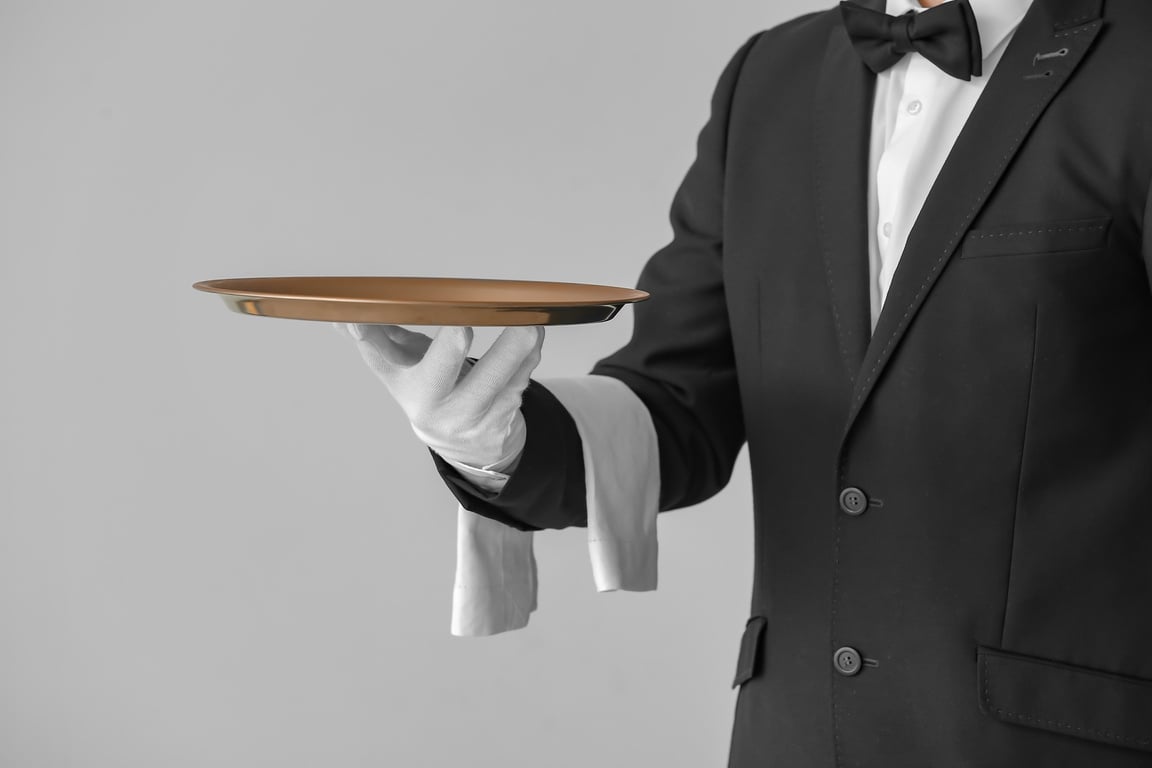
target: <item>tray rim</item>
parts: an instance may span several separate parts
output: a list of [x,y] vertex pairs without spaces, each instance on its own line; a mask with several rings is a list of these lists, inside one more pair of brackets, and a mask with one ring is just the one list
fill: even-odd
[[[444,276],[386,275],[261,275],[256,276],[208,279],[195,282],[192,287],[203,292],[236,296],[253,297],[293,301],[317,301],[372,305],[395,305],[457,307],[496,309],[504,308],[519,309],[621,305],[639,302],[650,298],[650,293],[639,289],[583,282]],[[412,299],[382,299],[307,295],[264,291],[245,290],[225,287],[218,284],[251,280],[318,279],[316,278],[427,280],[462,280],[472,282],[493,282],[600,288],[631,294],[617,299],[592,301],[555,301],[541,302],[537,300],[513,301],[443,301]]]

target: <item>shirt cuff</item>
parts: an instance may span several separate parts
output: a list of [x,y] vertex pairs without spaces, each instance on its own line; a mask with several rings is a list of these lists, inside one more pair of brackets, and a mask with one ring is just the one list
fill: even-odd
[[506,466],[500,469],[498,464],[492,469],[487,469],[475,466],[441,456],[442,458],[468,480],[483,490],[496,493],[502,490],[510,478],[512,472],[518,464],[522,451],[508,461]]

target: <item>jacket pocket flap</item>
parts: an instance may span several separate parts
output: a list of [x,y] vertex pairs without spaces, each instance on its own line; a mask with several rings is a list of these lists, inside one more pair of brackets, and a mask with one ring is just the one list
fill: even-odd
[[735,687],[746,681],[756,674],[756,662],[759,655],[759,650],[764,629],[766,625],[766,618],[762,616],[752,616],[747,622],[741,640],[735,677],[731,687]]
[[1000,226],[970,230],[963,240],[959,258],[968,258],[1033,253],[1090,250],[1106,245],[1111,216],[1094,218],[1043,222],[1033,224]]
[[1005,721],[1136,749],[1152,751],[1152,680],[1125,676],[1099,670],[1007,652],[987,647],[978,647],[978,677],[981,711]]

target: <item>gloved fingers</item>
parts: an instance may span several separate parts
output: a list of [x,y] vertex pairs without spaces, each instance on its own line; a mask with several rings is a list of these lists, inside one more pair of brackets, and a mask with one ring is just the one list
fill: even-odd
[[[526,444],[526,422],[518,402],[512,402],[500,410],[493,410],[492,414],[499,414],[499,419],[489,419],[488,432],[499,438],[488,455],[481,460],[487,462],[475,466],[503,465],[507,467],[517,455],[522,452]],[[516,393],[509,393],[500,397],[503,398]]]
[[[425,337],[423,343],[419,339],[423,334],[415,334],[405,337],[395,333],[396,326],[380,324],[350,324],[349,331],[354,336],[359,335],[359,344],[366,361],[376,370],[383,372],[388,369],[408,368],[418,364],[431,340]],[[397,338],[405,339],[398,342]]]
[[362,341],[363,339],[362,324],[338,322],[331,323],[337,330],[342,335],[355,341]]
[[377,326],[395,342],[406,347],[419,350],[422,357],[433,339],[426,334],[409,330],[399,325],[387,324],[381,324]]
[[502,425],[505,435],[514,421],[522,403],[523,393],[523,387],[517,387],[509,386],[495,396],[487,407],[487,414],[490,418],[499,414],[503,420]]
[[520,392],[526,388],[531,374],[538,365],[541,359],[545,331],[542,325],[539,329],[539,337],[531,353],[524,358],[519,369],[512,375],[505,389]]
[[383,334],[387,336],[395,345],[404,350],[405,358],[409,365],[414,365],[422,360],[431,344],[432,338],[423,333],[408,330],[398,325],[382,324],[377,326]]
[[536,352],[526,357],[521,366],[517,371],[508,381],[504,387],[493,395],[493,399],[486,406],[488,411],[494,413],[517,412],[521,403],[524,391],[528,385],[531,374],[540,360],[539,347]]
[[457,379],[457,383],[466,377],[467,375],[475,365],[475,362],[471,359],[466,357],[460,369]]
[[418,371],[421,386],[425,394],[433,401],[439,401],[455,388],[462,368],[467,362],[467,356],[474,339],[474,330],[469,326],[441,326],[414,371]]
[[457,394],[461,397],[477,402],[482,409],[490,407],[495,398],[507,389],[526,386],[528,376],[539,362],[544,336],[544,326],[509,326],[504,329],[459,385]]

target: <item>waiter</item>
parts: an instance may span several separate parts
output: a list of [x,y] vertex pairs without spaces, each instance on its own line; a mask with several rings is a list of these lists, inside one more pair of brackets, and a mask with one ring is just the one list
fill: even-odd
[[[754,35],[736,52],[719,79],[697,154],[671,204],[672,241],[649,258],[636,285],[652,298],[636,306],[632,340],[564,387],[530,379],[543,347],[543,328],[508,328],[479,360],[468,357],[471,328],[442,328],[434,339],[389,326],[350,326],[366,359],[403,406],[462,506],[520,532],[589,525],[589,499],[615,495],[622,506],[656,492],[660,512],[696,504],[723,489],[747,441],[755,503],[755,565],[749,616],[738,646],[730,768],[1152,766],[1152,40],[1152,3],[1142,0],[858,0],[799,17]],[[592,489],[607,476],[586,466],[605,457],[658,457],[657,469],[634,482]]]

